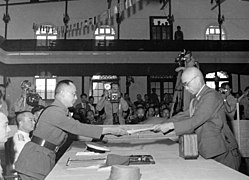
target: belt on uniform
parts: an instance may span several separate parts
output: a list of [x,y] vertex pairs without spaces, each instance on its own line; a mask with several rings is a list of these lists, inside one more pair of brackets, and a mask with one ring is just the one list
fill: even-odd
[[46,148],[52,151],[57,152],[59,148],[59,146],[56,146],[56,145],[45,140],[41,138],[36,136],[32,136],[31,141],[31,142],[35,142],[34,143]]

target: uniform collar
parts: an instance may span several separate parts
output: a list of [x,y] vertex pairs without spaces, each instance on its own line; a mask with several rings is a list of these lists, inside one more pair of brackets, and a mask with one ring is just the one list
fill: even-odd
[[29,137],[29,133],[25,132],[21,130],[18,130],[17,133],[21,134],[26,137]]
[[199,100],[201,96],[204,92],[207,87],[205,84],[204,84],[195,96],[197,99],[198,100]]
[[61,102],[59,100],[55,99],[53,103],[52,104],[52,105],[57,106],[61,108],[66,112],[68,112],[68,108]]

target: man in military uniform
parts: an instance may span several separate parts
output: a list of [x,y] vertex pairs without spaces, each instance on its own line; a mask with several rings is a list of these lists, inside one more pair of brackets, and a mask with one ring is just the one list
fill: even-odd
[[33,114],[32,113],[28,111],[23,111],[25,112],[20,112],[17,116],[18,131],[14,134],[13,139],[15,155],[15,161],[16,161],[25,144],[31,140],[29,136],[30,136],[30,132],[34,130],[35,123],[35,119]]
[[57,85],[55,91],[55,101],[48,107],[42,112],[35,130],[33,132],[33,136],[31,139],[31,141],[26,144],[20,154],[15,164],[16,171],[17,171],[23,180],[39,179],[40,180],[45,179],[45,178],[55,165],[55,161],[56,153],[66,137],[67,137],[67,132],[78,135],[90,137],[100,139],[102,135],[112,134],[117,135],[123,135],[128,133],[119,127],[111,128],[85,124],[79,122],[73,119],[68,112],[68,108],[73,106],[73,105],[77,99],[76,92],[76,88],[73,82],[69,80],[61,80]]

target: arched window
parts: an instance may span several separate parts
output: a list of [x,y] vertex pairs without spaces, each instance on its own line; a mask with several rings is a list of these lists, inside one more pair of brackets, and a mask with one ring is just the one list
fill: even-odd
[[39,26],[35,29],[35,39],[37,39],[37,46],[54,46],[54,42],[57,38],[58,33],[57,32],[56,27],[50,24],[43,24]]
[[205,78],[207,86],[208,86],[214,89],[218,90],[222,83],[226,82],[230,82],[230,77],[226,72],[220,71],[218,72],[212,72],[205,75]]
[[115,32],[113,28],[111,26],[107,25],[103,25],[97,28],[96,29],[94,33],[95,39],[96,40],[114,40],[115,38]]
[[[220,30],[218,25],[210,25],[206,30],[205,35],[205,39],[208,40],[220,40]],[[222,27],[221,32],[222,32],[221,36],[222,40],[225,40],[226,39],[226,35],[224,30]]]

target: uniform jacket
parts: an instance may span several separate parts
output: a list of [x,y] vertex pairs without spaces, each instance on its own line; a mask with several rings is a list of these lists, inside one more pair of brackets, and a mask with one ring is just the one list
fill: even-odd
[[[40,116],[38,123],[35,130],[33,131],[33,135],[39,137],[56,145],[61,145],[67,136],[67,132],[78,135],[90,137],[95,138],[100,138],[103,128],[98,126],[89,125],[81,123],[78,121],[71,118],[68,112],[68,108],[63,105],[60,101],[56,100],[51,104],[51,106],[44,110]],[[15,164],[15,168],[18,172],[29,175],[38,179],[44,179],[54,166],[55,162],[55,152],[36,144],[32,142],[28,142],[24,147],[19,156]]]
[[190,116],[190,112],[187,110],[174,116],[172,119],[173,120],[176,134],[179,135],[191,133],[196,133],[198,138],[198,149],[200,154],[205,158],[211,158],[217,156],[226,152],[232,149],[238,148],[237,143],[230,129],[227,124],[226,119],[225,111],[223,103],[223,99],[220,94],[216,91],[206,86],[204,87],[195,99],[195,110],[191,118]]
[[24,132],[24,131],[19,130],[14,134],[13,139],[14,146],[15,156],[15,161],[16,161],[25,144],[30,141],[29,133]]

